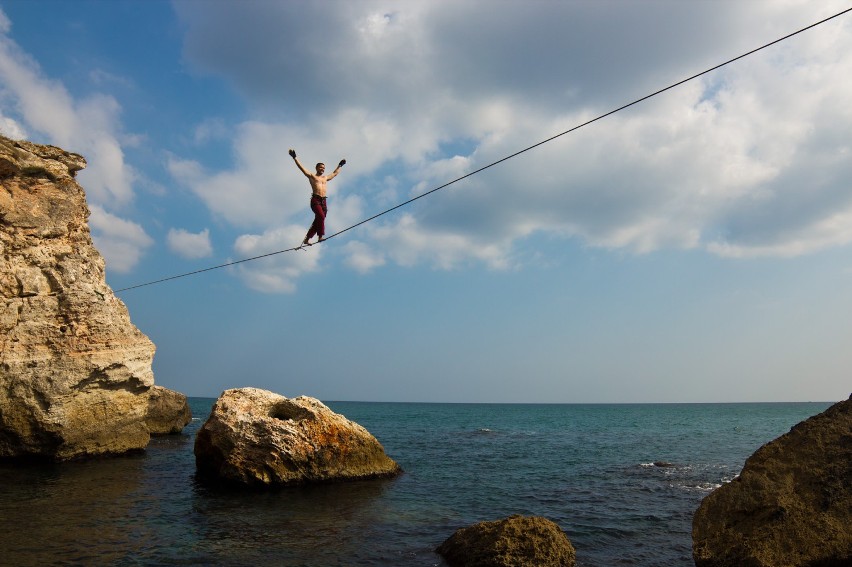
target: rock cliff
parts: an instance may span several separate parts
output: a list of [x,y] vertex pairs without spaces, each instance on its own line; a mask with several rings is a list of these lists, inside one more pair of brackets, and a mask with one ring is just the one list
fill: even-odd
[[225,391],[215,404],[208,419],[197,434],[195,445],[196,464],[200,476],[230,483],[254,486],[269,486],[362,479],[393,476],[401,472],[399,465],[387,456],[379,442],[363,427],[334,412],[316,399],[304,396],[289,398],[257,388],[239,388]]
[[697,567],[839,567],[852,565],[852,422],[852,397],[795,426],[786,434],[760,448],[747,460],[739,477],[708,495],[702,502],[693,519],[693,556]]
[[145,420],[148,412],[148,392],[153,383],[151,364],[155,348],[152,342],[131,323],[127,309],[105,282],[104,261],[92,243],[87,221],[89,213],[83,188],[73,178],[87,164],[83,157],[58,148],[0,138],[0,458],[46,458],[59,460],[145,448],[150,436]]

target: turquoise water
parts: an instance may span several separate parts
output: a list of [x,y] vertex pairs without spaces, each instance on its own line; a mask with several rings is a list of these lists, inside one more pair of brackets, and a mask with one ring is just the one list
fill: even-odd
[[[154,439],[144,454],[89,462],[33,466],[0,465],[0,565],[150,565],[443,566],[433,549],[460,527],[517,513],[544,516],[558,523],[574,544],[580,566],[691,566],[691,518],[696,507],[710,491],[733,478],[751,453],[801,420],[823,411],[829,403],[748,404],[539,405],[429,404],[329,402],[329,407],[366,427],[407,472],[395,479],[260,492],[224,492],[209,489],[195,481],[194,436],[212,406],[213,399],[191,398],[194,419],[182,435]],[[653,466],[662,460],[674,466]]]

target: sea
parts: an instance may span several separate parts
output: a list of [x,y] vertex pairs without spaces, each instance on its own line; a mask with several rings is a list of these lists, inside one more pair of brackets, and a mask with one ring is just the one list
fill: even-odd
[[193,420],[180,435],[153,438],[145,452],[127,456],[61,464],[0,465],[0,564],[14,566],[77,565],[154,566],[176,565],[269,566],[445,566],[434,549],[460,528],[517,514],[543,516],[557,523],[575,546],[578,566],[692,566],[691,521],[702,499],[737,476],[747,458],[762,445],[787,432],[795,424],[826,409],[831,403],[634,404],[468,404],[325,402],[330,408],[367,428],[406,472],[397,478],[260,491],[213,488],[198,481],[195,474],[194,438],[216,400],[190,397]]

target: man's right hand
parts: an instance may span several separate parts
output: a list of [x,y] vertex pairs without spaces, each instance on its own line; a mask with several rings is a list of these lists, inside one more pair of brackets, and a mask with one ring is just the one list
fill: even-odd
[[291,157],[295,159],[296,157],[296,153],[293,149],[289,149],[289,152],[288,152]]

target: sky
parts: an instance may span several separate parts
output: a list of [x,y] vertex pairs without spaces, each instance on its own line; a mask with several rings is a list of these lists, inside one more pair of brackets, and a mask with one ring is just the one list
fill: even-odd
[[[227,388],[250,386],[329,401],[588,403],[833,401],[848,398],[852,387],[852,12],[508,159],[312,247],[117,293],[137,326],[158,346],[153,365],[156,383],[192,396],[216,397]],[[108,282],[115,290],[298,246],[311,223],[310,186],[286,152],[293,147],[304,164],[348,162],[329,186],[327,234],[344,229],[585,122],[847,9],[850,0],[634,1],[383,0],[303,2],[284,0],[0,0],[0,133],[81,153],[89,166],[77,176],[87,195],[93,239],[106,261]]]

